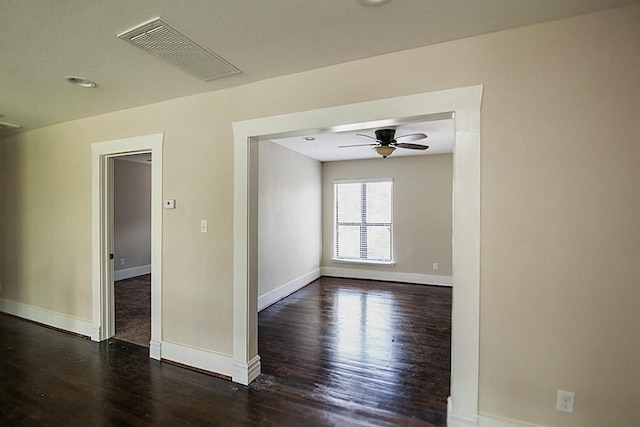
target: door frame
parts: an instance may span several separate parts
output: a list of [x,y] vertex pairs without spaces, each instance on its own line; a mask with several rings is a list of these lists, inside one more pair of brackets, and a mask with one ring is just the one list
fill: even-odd
[[124,155],[148,152],[152,154],[151,173],[151,278],[151,330],[150,357],[160,361],[161,355],[162,329],[162,168],[163,161],[162,152],[164,133],[92,143],[92,306],[93,318],[91,339],[95,341],[101,341],[111,338],[115,332],[115,314],[113,308],[113,260],[109,259],[109,254],[113,253],[113,158]]
[[448,425],[476,425],[478,418],[480,275],[480,191],[481,165],[480,158],[482,85],[472,86],[339,106],[238,122],[233,123],[234,139],[234,242],[233,381],[247,385],[260,374],[260,361],[257,344],[257,157],[259,142],[275,135],[297,133],[302,135],[311,131],[348,130],[351,124],[371,122],[373,126],[396,119],[443,113],[453,113],[455,132],[453,160],[453,282],[452,317],[451,394],[448,400]]

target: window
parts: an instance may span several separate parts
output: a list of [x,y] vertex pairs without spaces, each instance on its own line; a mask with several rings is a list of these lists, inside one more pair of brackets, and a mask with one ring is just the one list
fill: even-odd
[[381,180],[345,181],[334,182],[335,211],[335,260],[344,261],[383,263],[389,264],[393,262],[392,257],[392,231],[393,183],[391,179]]

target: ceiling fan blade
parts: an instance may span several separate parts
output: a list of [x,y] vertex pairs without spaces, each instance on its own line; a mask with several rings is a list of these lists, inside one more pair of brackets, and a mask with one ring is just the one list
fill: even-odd
[[399,143],[394,145],[397,146],[397,147],[407,149],[421,150],[425,150],[429,148],[429,146],[419,144],[403,143]]
[[414,141],[422,139],[427,138],[427,135],[423,133],[413,133],[415,134],[410,134],[397,137],[396,141],[400,142],[401,141],[405,141],[407,142]]
[[379,144],[355,144],[353,145],[346,145],[338,146],[338,148],[346,148],[353,147],[370,146],[375,146]]
[[359,134],[359,133],[355,135],[360,136],[372,139],[376,141],[380,141],[376,138],[365,134]]

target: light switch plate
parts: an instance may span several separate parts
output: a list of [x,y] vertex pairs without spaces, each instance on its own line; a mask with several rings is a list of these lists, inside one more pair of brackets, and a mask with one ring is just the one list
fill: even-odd
[[167,199],[164,201],[164,205],[165,209],[175,209],[175,199]]
[[574,392],[557,389],[557,399],[556,410],[569,413],[573,413],[574,407],[575,394]]

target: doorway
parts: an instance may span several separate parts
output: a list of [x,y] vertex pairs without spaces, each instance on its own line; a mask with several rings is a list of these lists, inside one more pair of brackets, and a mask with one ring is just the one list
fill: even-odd
[[115,338],[120,340],[148,348],[151,340],[151,181],[152,156],[150,152],[114,157],[113,212],[114,293]]
[[260,358],[257,353],[257,276],[256,272],[257,228],[257,185],[256,181],[257,149],[260,139],[283,133],[300,132],[301,136],[310,129],[346,130],[350,123],[372,122],[374,126],[385,126],[389,117],[407,118],[430,114],[453,112],[455,130],[453,212],[453,290],[451,394],[448,404],[448,421],[451,425],[476,422],[478,413],[480,242],[480,111],[483,86],[473,86],[328,108],[234,123],[234,344],[233,381],[248,384],[260,374]]
[[[398,150],[385,161],[369,146],[342,146],[360,140],[359,134],[372,133],[367,124],[352,124],[349,133],[310,133],[305,138],[280,134],[259,143],[258,226],[258,346],[262,373],[275,382],[285,378],[291,386],[296,379],[314,377],[314,388],[332,396],[344,396],[351,403],[368,401],[373,406],[391,404],[391,396],[369,394],[370,378],[385,378],[384,388],[407,405],[415,405],[412,414],[422,420],[444,425],[450,378],[451,288],[451,258],[453,120],[450,113],[395,121],[393,126],[397,135],[429,135],[429,150]],[[393,266],[370,260],[361,240],[351,245],[349,255],[366,257],[368,262],[336,261],[336,206],[336,185],[348,187],[357,212],[348,218],[353,222],[363,218],[383,218],[393,223],[393,233],[389,225],[389,240],[366,227],[364,245],[378,246],[372,257],[380,256],[379,245],[388,250]],[[431,272],[431,260],[439,260],[441,271]],[[383,201],[377,204],[373,197],[382,193]],[[363,239],[362,229],[358,229],[357,238]],[[416,306],[404,305],[410,299]],[[331,403],[340,406],[341,398]],[[365,190],[373,182],[373,190]]]
[[160,360],[161,356],[162,328],[162,176],[162,156],[163,134],[151,135],[96,143],[92,144],[92,182],[93,204],[92,208],[93,266],[93,312],[92,341],[102,341],[112,337],[116,332],[115,321],[114,262],[121,262],[114,257],[114,217],[113,213],[114,159],[121,156],[149,153],[153,161],[151,165],[151,234],[150,238],[151,282],[151,337],[149,345],[150,357]]

